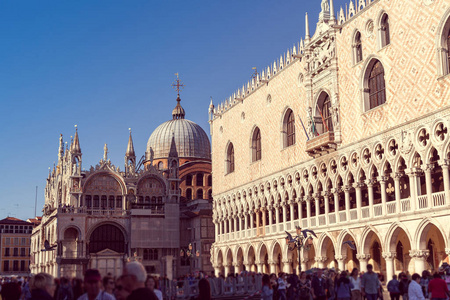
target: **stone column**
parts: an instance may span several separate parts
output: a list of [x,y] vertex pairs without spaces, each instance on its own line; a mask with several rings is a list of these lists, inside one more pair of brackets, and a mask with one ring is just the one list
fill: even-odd
[[307,269],[307,264],[309,260],[308,258],[302,258],[301,261],[301,267],[302,271],[306,271]]
[[335,188],[334,190],[333,188],[333,193],[335,209],[336,221],[337,224],[340,223],[339,208],[339,192],[337,188]]
[[268,208],[269,217],[269,221],[270,229],[271,231],[271,226],[273,222],[272,223],[273,218],[273,214],[272,210],[273,208],[274,207],[270,206]]
[[272,260],[270,260],[269,263],[269,270],[272,275],[272,273],[276,274],[276,262]]
[[262,263],[258,263],[257,266],[257,272],[262,274],[263,272],[264,274],[263,266],[265,265]]
[[431,207],[433,202],[432,201],[432,178],[431,173],[434,168],[434,164],[427,164],[424,169],[426,182],[427,200],[427,208]]
[[284,227],[287,221],[287,210],[286,203],[284,203],[282,204],[283,214],[283,225]]
[[290,221],[292,225],[294,222],[294,202],[292,201],[291,200],[289,204],[290,206]]
[[220,275],[220,266],[218,263],[217,265],[213,265],[214,270],[216,278],[217,277],[221,276]]
[[394,261],[396,254],[396,252],[383,252],[382,255],[386,262],[386,282],[387,282],[392,279],[392,277],[394,274]]
[[301,221],[304,216],[302,214],[302,200],[301,202],[299,198],[298,207],[299,225],[301,228]]
[[283,266],[283,272],[289,274],[291,274],[292,273],[291,262],[293,262],[289,259],[284,259],[282,260]]
[[233,231],[236,232],[237,230],[237,217],[234,217],[233,220]]
[[[401,204],[400,199],[401,201],[400,184],[400,180],[402,176],[402,173],[396,173],[394,179],[395,192],[396,210],[396,214],[399,214],[401,210]],[[389,278],[386,279],[390,280]]]
[[244,229],[247,230],[248,228],[248,212],[245,212],[244,215]]
[[219,235],[222,235],[224,231],[223,226],[223,222],[221,221],[219,221]]
[[321,269],[325,268],[325,263],[327,259],[327,257],[322,257],[318,256],[320,257],[315,257],[315,261],[317,262],[318,268],[322,268]]
[[315,204],[315,217],[314,217],[316,220],[316,226],[318,226],[319,222],[318,220],[320,212],[319,201],[319,196],[321,196],[317,193],[316,193],[314,198]]
[[415,168],[412,168],[408,174],[409,178],[410,188],[410,200],[411,210],[414,211],[415,211],[417,205],[416,204],[418,200],[418,196],[417,179],[417,172],[413,170]]
[[254,224],[253,220],[254,216],[253,217],[253,212],[250,212],[250,228],[253,228],[253,222]]
[[355,189],[356,199],[356,203],[357,219],[360,220],[362,219],[361,211],[362,205],[362,200],[361,187],[361,183],[357,182],[358,183],[354,183],[353,186]]
[[174,279],[173,278],[173,256],[166,256],[166,270],[167,278],[170,280]]
[[347,257],[344,255],[339,255],[335,256],[335,257],[338,262],[338,266],[340,272],[341,271],[346,270],[345,265],[345,261]]
[[446,205],[450,205],[450,186],[449,169],[449,165],[448,160],[440,160],[439,163],[442,169],[444,184],[444,188],[446,201]]
[[429,250],[410,250],[409,253],[410,257],[414,259],[414,265],[415,267],[414,272],[421,274],[424,269],[425,271],[426,265],[426,260],[429,255]]
[[307,225],[309,228],[311,224],[310,220],[311,218],[311,207],[310,202],[312,198],[311,197],[307,197],[306,199],[307,209]]
[[373,185],[374,183],[372,179],[368,179],[367,181],[366,179],[366,183],[368,190],[369,210],[369,218],[371,218],[375,216],[374,210],[373,208],[374,202],[373,189]]
[[350,219],[350,188],[348,185],[344,187],[345,196],[345,200],[346,218],[347,223]]
[[[275,214],[276,219],[276,223],[279,224],[280,220],[279,219],[279,209],[280,207],[278,203],[276,204],[275,205],[275,212],[276,216]],[[275,230],[278,231],[278,230],[279,229]]]
[[323,192],[325,208],[325,224],[328,225],[329,223],[329,198],[330,192],[328,191],[324,191],[326,192]]
[[360,271],[368,272],[367,271],[367,265],[369,258],[370,260],[370,255],[368,254],[357,254],[357,256],[356,256],[360,263]]
[[227,262],[225,266],[224,265],[224,270],[225,274],[224,274],[226,278],[229,274],[230,274],[232,265],[230,265],[232,264]]
[[386,213],[386,182],[388,178],[389,177],[383,176],[379,176],[378,179],[380,183],[380,187],[382,204],[382,215],[385,215]]

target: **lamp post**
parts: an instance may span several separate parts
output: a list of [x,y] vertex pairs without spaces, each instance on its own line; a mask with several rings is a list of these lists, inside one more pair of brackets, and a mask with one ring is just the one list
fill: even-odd
[[188,248],[181,248],[180,253],[180,257],[184,257],[188,259],[189,263],[189,267],[190,271],[188,272],[192,273],[192,270],[191,259],[195,257],[199,257],[200,256],[200,252],[197,250],[194,255],[192,243],[189,243]]
[[301,273],[301,257],[300,255],[303,248],[308,251],[310,250],[312,244],[313,236],[317,237],[313,230],[305,229],[302,230],[302,228],[298,226],[296,226],[296,236],[293,237],[289,232],[285,231],[287,235],[286,237],[286,241],[288,245],[288,250],[290,251],[294,251],[297,247],[298,255],[298,262],[299,276]]

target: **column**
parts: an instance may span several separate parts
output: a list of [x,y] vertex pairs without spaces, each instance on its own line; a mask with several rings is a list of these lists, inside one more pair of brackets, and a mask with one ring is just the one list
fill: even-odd
[[427,164],[424,169],[426,182],[427,200],[427,206],[425,207],[430,208],[432,205],[432,180],[431,173],[434,167],[434,164]]
[[[280,220],[279,219],[279,204],[276,204],[275,207],[275,211],[276,217],[275,215],[276,219],[276,223],[279,224]],[[278,231],[278,230],[279,229],[275,230]]]
[[224,268],[224,272],[225,272],[224,276],[226,277],[230,274],[231,268],[232,265],[230,265],[232,264],[227,262]]
[[283,226],[287,226],[285,225],[287,222],[287,210],[286,203],[284,203],[282,204],[283,214]]
[[298,213],[299,225],[301,228],[301,222],[303,221],[301,221],[303,217],[302,212],[302,202],[299,198],[299,202],[297,203],[298,207]]
[[442,160],[439,162],[442,169],[444,184],[444,188],[446,201],[446,205],[450,205],[450,188],[449,167],[448,160]]
[[261,224],[260,216],[259,212],[261,212],[257,209],[255,209],[256,221],[256,229],[257,227],[256,232],[257,230],[256,235],[258,236],[261,232],[261,228],[260,230]]
[[271,226],[273,222],[272,223],[273,217],[273,213],[272,211],[273,207],[271,206],[268,207],[269,219],[269,223],[270,229],[271,231]]
[[350,219],[350,188],[348,185],[344,187],[345,196],[345,200],[346,218],[347,223]]
[[233,226],[231,216],[229,216],[228,219],[228,233],[230,233],[234,231],[234,227],[233,229],[232,224]]
[[326,191],[327,192],[323,192],[325,208],[325,224],[328,225],[329,223],[329,198],[330,192]]
[[401,204],[400,202],[401,198],[400,187],[400,180],[402,176],[402,174],[400,173],[396,173],[394,177],[395,196],[396,206],[396,214],[399,214],[401,210],[400,209]]
[[394,261],[396,253],[397,252],[383,252],[382,255],[386,262],[386,282],[387,282],[392,279],[392,277],[394,274]]
[[309,260],[308,258],[302,258],[301,261],[301,267],[302,271],[306,271],[307,269],[307,264]]
[[283,272],[289,274],[291,274],[292,273],[291,262],[293,262],[289,259],[284,259],[282,260],[283,266]]
[[429,254],[429,250],[410,250],[410,254],[409,252],[410,257],[414,259],[414,265],[415,267],[414,272],[421,274],[424,269],[425,271],[426,265],[426,260]]
[[233,229],[235,229],[232,231],[236,232],[237,230],[237,225],[236,227],[237,223],[237,217],[234,217],[233,220],[233,227],[234,225]]
[[219,265],[213,265],[214,270],[216,278],[217,277],[221,276],[220,275],[220,269]]
[[223,225],[222,221],[219,221],[219,235],[222,235],[223,233]]
[[254,215],[253,217],[253,212],[250,212],[250,229],[253,228],[253,221]]
[[345,265],[345,261],[347,257],[344,255],[338,255],[335,257],[338,262],[338,267],[339,271],[343,271],[346,270]]
[[416,204],[416,203],[418,200],[417,178],[417,172],[416,172],[412,169],[410,169],[410,171],[408,175],[409,176],[410,190],[410,207],[412,211],[415,211],[417,205]]
[[334,190],[333,188],[333,193],[335,209],[336,221],[337,225],[340,221],[339,208],[339,195],[338,190],[336,187]]
[[368,272],[367,271],[367,263],[370,258],[370,255],[368,254],[357,254],[357,257],[360,263],[360,271]]
[[353,186],[355,189],[356,199],[356,203],[357,219],[360,220],[362,219],[361,211],[362,205],[362,200],[361,187],[361,183],[357,182],[359,183],[354,183]]
[[174,279],[173,278],[173,256],[166,256],[166,270],[167,278],[170,280]]
[[272,275],[272,273],[276,274],[277,273],[276,270],[276,261],[275,263],[272,259],[270,262],[269,260],[269,270]]
[[317,193],[316,193],[314,198],[315,204],[315,212],[316,226],[318,226],[319,222],[318,220],[320,212],[319,201],[319,196],[321,196]]
[[294,224],[294,202],[292,201],[291,200],[289,204],[290,206],[290,214],[291,224]]
[[215,231],[216,237],[220,234],[219,229],[219,225],[217,221],[216,220],[214,221],[215,227]]
[[387,177],[385,176],[379,176],[378,179],[380,183],[381,196],[382,204],[382,214],[385,215],[386,213],[386,183]]
[[318,266],[318,268],[322,269],[325,268],[325,263],[327,259],[327,257],[316,257],[315,260],[317,262]]
[[244,215],[244,230],[247,230],[248,228],[248,212],[245,212]]
[[263,274],[264,273],[263,268],[263,264],[262,263],[258,263],[257,266],[257,272]]
[[370,180],[366,180],[366,184],[368,189],[369,210],[369,218],[371,218],[375,216],[375,215],[373,207],[374,203],[373,190],[373,180],[369,179]]
[[307,211],[307,227],[310,227],[311,223],[310,218],[311,220],[311,209],[310,202],[312,198],[308,196],[306,197]]

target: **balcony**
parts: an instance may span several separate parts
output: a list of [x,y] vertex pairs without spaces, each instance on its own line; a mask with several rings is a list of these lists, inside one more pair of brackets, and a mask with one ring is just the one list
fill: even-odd
[[334,132],[326,132],[312,138],[306,142],[306,151],[310,156],[315,157],[329,153],[336,150],[336,144],[334,141]]

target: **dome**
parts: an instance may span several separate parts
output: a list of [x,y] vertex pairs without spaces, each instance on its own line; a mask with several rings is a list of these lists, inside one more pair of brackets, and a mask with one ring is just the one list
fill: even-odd
[[185,112],[180,103],[180,99],[178,96],[177,101],[177,105],[172,113],[173,119],[166,122],[158,126],[151,135],[148,141],[146,152],[150,153],[150,147],[153,151],[153,159],[168,158],[171,149],[172,137],[174,137],[178,157],[211,159],[211,151],[210,142],[206,133],[198,124],[184,118]]

